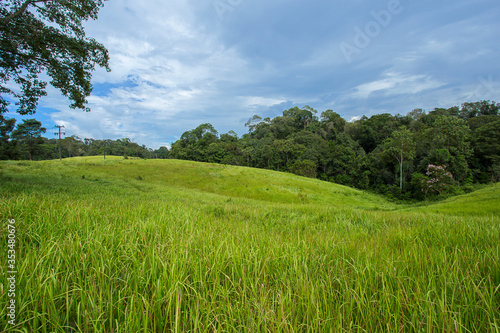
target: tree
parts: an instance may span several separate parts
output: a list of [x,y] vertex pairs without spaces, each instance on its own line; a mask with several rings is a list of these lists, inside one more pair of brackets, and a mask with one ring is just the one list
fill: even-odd
[[[63,151],[63,156],[66,157],[70,157],[79,156],[83,154],[82,143],[78,137],[73,135],[74,136],[67,137],[63,139],[61,143]],[[109,141],[111,140],[106,140]]]
[[12,159],[13,155],[13,151],[15,146],[15,142],[10,141],[11,133],[15,127],[16,119],[12,118],[4,118],[0,113],[0,159]]
[[271,144],[273,143],[272,138],[266,137],[256,142],[255,148],[254,155],[255,153],[254,160],[255,166],[262,168],[272,169],[270,165],[274,165],[275,160],[278,158],[275,147]]
[[425,114],[425,112],[424,110],[420,108],[417,108],[407,113],[407,116],[413,121],[417,121],[421,119]]
[[173,158],[207,162],[207,148],[218,140],[218,133],[212,125],[208,123],[205,123],[192,130],[184,132],[179,140],[174,143],[170,152],[170,156]]
[[232,130],[225,134],[221,134],[220,136],[220,140],[224,142],[233,142],[233,143],[238,141],[238,137],[237,133]]
[[398,128],[398,123],[396,118],[390,114],[379,114],[368,118],[364,116],[355,122],[346,126],[347,133],[354,139],[360,143],[366,153],[370,153],[380,144],[385,140],[390,137],[392,132]]
[[279,116],[274,118],[273,118],[271,122],[271,128],[273,135],[276,139],[287,139],[291,134],[295,132],[294,126],[293,123],[293,119],[289,117]]
[[488,181],[486,176],[489,174],[493,179],[497,179],[500,175],[498,172],[500,164],[500,119],[498,120],[487,124],[477,129],[474,136],[474,156],[480,165],[483,181]]
[[316,173],[317,168],[316,164],[312,161],[305,159],[307,160],[298,160],[293,163],[291,167],[291,172],[297,175],[304,176],[304,177],[315,178],[317,175],[317,171]]
[[389,155],[396,159],[399,164],[400,182],[400,189],[403,190],[403,164],[405,159],[412,160],[415,156],[415,145],[411,131],[404,126],[403,126],[398,130],[393,132],[390,138],[385,141],[385,145],[386,151]]
[[285,161],[285,165],[288,165],[290,159],[306,150],[306,149],[305,145],[299,144],[292,139],[288,139],[284,140],[276,139],[278,140],[274,140],[273,145],[278,153],[280,154],[284,154],[285,158],[283,160]]
[[325,174],[326,170],[326,166],[328,158],[329,146],[327,142],[319,135],[315,133],[311,132],[307,130],[305,130],[292,134],[294,135],[289,136],[294,140],[294,142],[306,148],[301,152],[300,151],[299,159],[304,160],[309,160],[315,163],[316,166],[321,168]]
[[109,57],[107,49],[94,39],[86,37],[83,23],[89,19],[97,19],[98,11],[103,5],[103,0],[8,0],[0,2],[0,94],[0,114],[5,113],[10,102],[4,95],[10,95],[16,100],[17,112],[23,115],[35,113],[39,98],[46,95],[46,83],[38,77],[44,71],[51,79],[50,84],[60,90],[71,102],[70,107],[89,111],[86,98],[92,93],[91,74],[97,65],[109,71]]
[[425,174],[429,177],[426,179],[422,179],[423,186],[422,188],[427,196],[428,193],[435,194],[440,194],[451,185],[453,179],[453,175],[447,171],[445,166],[435,165],[430,164],[427,169],[427,173]]
[[248,120],[245,124],[245,126],[249,128],[249,133],[252,133],[258,125],[262,120],[261,116],[255,115],[253,117]]
[[339,134],[344,132],[344,129],[347,122],[337,113],[332,110],[327,110],[321,113],[321,124],[323,125],[325,132],[324,136],[326,140],[331,140],[336,138]]
[[500,111],[500,103],[492,102],[483,100],[478,102],[470,103],[463,103],[461,109],[459,113],[459,117],[465,120],[467,120],[474,117],[481,116],[491,115],[495,116],[499,115]]
[[331,180],[341,184],[352,186],[361,183],[365,183],[360,176],[363,173],[362,166],[365,160],[366,156],[365,152],[361,146],[346,133],[340,133],[336,139],[329,142],[330,148],[329,156],[327,167],[326,174]]
[[207,147],[218,139],[218,133],[214,127],[209,123],[205,123],[200,125],[192,131],[194,138],[198,144],[199,145],[203,147]]
[[153,152],[156,158],[162,159],[166,159],[169,157],[169,153],[170,153],[167,147],[163,146],[162,146]]
[[427,131],[426,136],[431,139],[429,155],[433,158],[436,163],[440,162],[438,157],[443,154],[438,154],[442,149],[446,149],[449,154],[449,164],[450,172],[453,173],[456,179],[459,183],[467,178],[469,170],[467,162],[473,151],[470,146],[469,136],[471,131],[466,121],[454,116],[437,116],[431,128]]
[[297,130],[306,129],[307,126],[311,125],[312,122],[317,121],[317,117],[314,115],[318,112],[309,106],[306,105],[301,109],[297,107],[293,107],[288,110],[283,111],[283,117],[288,117],[294,120],[294,126]]
[[12,137],[22,143],[26,144],[29,156],[29,160],[32,160],[35,147],[37,144],[43,142],[41,139],[41,134],[46,132],[46,128],[42,127],[42,123],[34,119],[23,120],[23,124],[18,124],[16,128],[12,133]]

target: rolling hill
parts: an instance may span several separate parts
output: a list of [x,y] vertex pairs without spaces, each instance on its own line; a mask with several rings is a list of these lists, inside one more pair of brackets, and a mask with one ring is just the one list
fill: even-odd
[[39,332],[337,332],[419,332],[423,331],[478,332],[498,331],[500,314],[499,185],[430,205],[398,206],[378,196],[339,185],[272,171],[174,160],[138,160],[119,157],[87,157],[43,162],[0,161],[0,258],[3,266],[8,255],[16,254],[8,263],[16,283],[0,281],[0,309],[15,303],[15,325],[9,324],[7,315],[0,318],[0,331]]
[[0,164],[5,173],[24,182],[39,184],[43,175],[45,185],[49,185],[53,182],[60,183],[68,182],[73,185],[84,184],[89,181],[110,185],[134,188],[144,191],[163,191],[167,189],[217,195],[229,198],[237,198],[264,201],[271,203],[306,203],[327,205],[337,207],[354,207],[370,209],[394,209],[395,205],[388,202],[382,197],[340,185],[280,172],[251,168],[175,160],[151,160],[125,159],[121,157],[108,156],[105,161],[102,157],[82,157],[66,159],[62,161],[20,162],[5,162]]
[[420,207],[411,208],[407,211],[414,211],[426,213],[435,213],[457,215],[473,215],[500,216],[500,182],[468,194],[452,197],[437,203],[433,203]]

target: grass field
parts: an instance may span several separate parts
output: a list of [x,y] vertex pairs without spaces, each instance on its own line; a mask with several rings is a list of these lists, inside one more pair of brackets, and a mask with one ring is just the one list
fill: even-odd
[[[2,268],[0,299],[0,331],[17,332],[500,332],[500,188],[498,184],[470,194],[427,206],[399,206],[374,195],[338,185],[272,171],[171,160],[135,160],[112,157],[89,157],[39,162],[0,162],[0,261]],[[17,271],[15,286],[15,326],[10,325],[6,312],[11,298],[8,294],[8,224],[15,219],[15,267]]]

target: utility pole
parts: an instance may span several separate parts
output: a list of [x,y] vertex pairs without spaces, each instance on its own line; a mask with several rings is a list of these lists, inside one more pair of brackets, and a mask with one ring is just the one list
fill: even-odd
[[65,135],[65,132],[61,132],[61,128],[64,128],[64,125],[57,125],[54,127],[58,128],[58,133],[54,133],[55,135],[59,135],[59,153],[60,161],[62,161],[62,157],[61,140],[61,135]]

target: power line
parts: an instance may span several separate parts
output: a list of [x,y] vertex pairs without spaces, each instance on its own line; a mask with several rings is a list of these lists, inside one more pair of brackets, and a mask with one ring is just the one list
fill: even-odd
[[59,153],[60,161],[62,161],[62,157],[61,140],[61,135],[65,135],[66,134],[65,132],[61,132],[61,128],[63,128],[66,126],[62,125],[57,125],[54,127],[58,128],[58,133],[54,133],[55,135],[59,135]]

